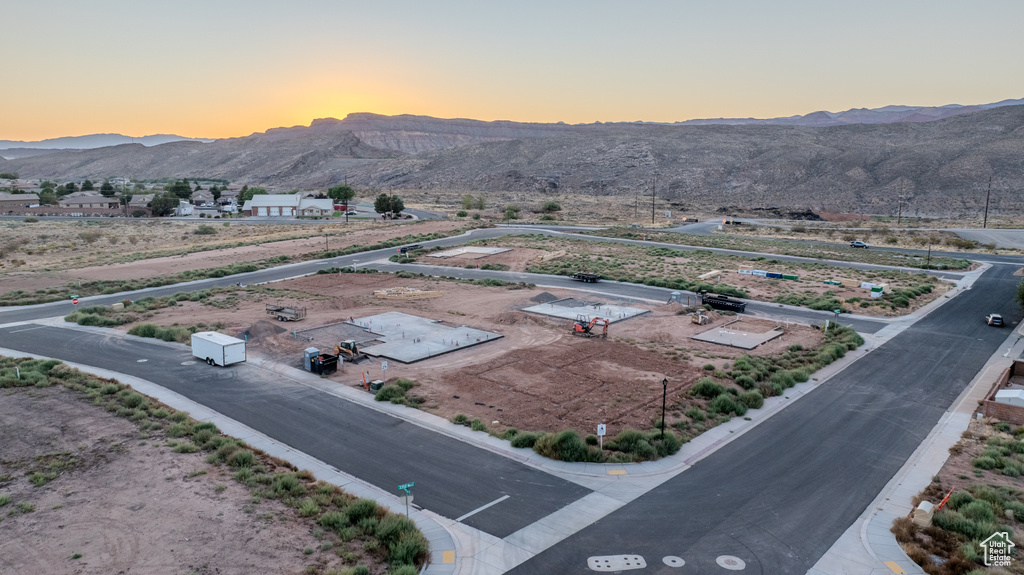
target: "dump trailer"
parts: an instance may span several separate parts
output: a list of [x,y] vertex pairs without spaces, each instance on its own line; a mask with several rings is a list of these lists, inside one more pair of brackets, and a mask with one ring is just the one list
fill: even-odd
[[602,277],[598,274],[587,272],[578,272],[571,275],[570,277],[575,280],[582,281],[588,283],[594,283],[598,282]]
[[336,355],[345,361],[356,363],[369,357],[367,355],[359,351],[357,344],[352,340],[346,340],[335,346],[334,351]]
[[714,309],[737,312],[735,313],[745,313],[746,302],[734,299],[731,299],[726,296],[701,293],[701,300],[702,304],[710,305]]
[[306,307],[292,307],[270,304],[266,304],[266,310],[267,314],[275,317],[279,321],[298,321],[304,319],[306,316]]
[[205,361],[210,365],[225,366],[246,361],[246,342],[242,340],[216,332],[198,332],[191,335],[192,355]]

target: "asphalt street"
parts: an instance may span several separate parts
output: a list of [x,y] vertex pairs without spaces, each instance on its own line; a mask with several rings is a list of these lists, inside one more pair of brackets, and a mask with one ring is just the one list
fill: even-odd
[[382,489],[395,492],[398,485],[415,481],[415,504],[449,518],[458,518],[507,495],[508,499],[463,520],[465,524],[502,538],[590,493],[587,489],[507,458],[314,389],[270,371],[245,363],[222,368],[209,366],[192,357],[190,351],[179,346],[68,329],[28,324],[0,329],[0,346],[126,373],[166,387]]
[[[1013,300],[1018,279],[1010,266],[996,266],[983,275],[970,291],[950,301],[777,415],[637,500],[511,571],[518,574],[555,573],[588,573],[587,557],[637,553],[647,559],[646,573],[680,573],[661,561],[671,555],[684,559],[687,573],[721,572],[715,558],[726,554],[743,559],[748,573],[787,574],[805,573],[859,516],[922,441],[949,406],[1003,342],[1023,314]],[[991,312],[1003,313],[1010,326],[996,329],[985,324],[982,317]]]

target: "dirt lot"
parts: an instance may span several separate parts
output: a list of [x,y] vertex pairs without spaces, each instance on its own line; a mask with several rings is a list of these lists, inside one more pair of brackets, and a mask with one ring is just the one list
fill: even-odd
[[[691,340],[689,336],[733,320],[712,313],[712,326],[691,325],[689,316],[677,315],[680,305],[632,304],[654,312],[611,325],[608,340],[579,338],[569,334],[571,322],[519,311],[534,304],[542,290],[483,287],[430,279],[402,279],[386,274],[344,274],[314,276],[272,284],[279,294],[254,292],[234,299],[236,305],[222,309],[210,304],[233,299],[226,292],[207,304],[187,302],[157,311],[152,317],[138,320],[164,325],[193,325],[200,317],[205,324],[222,323],[225,334],[251,333],[250,350],[298,367],[307,341],[295,339],[291,331],[389,311],[397,311],[499,333],[502,339],[408,365],[390,362],[387,378],[408,378],[420,383],[412,392],[425,398],[424,408],[447,419],[460,413],[486,421],[494,430],[509,426],[525,430],[558,430],[570,427],[589,433],[597,423],[609,423],[609,434],[626,427],[649,429],[661,398],[663,377],[669,379],[669,402],[689,400],[681,395],[699,376],[711,374],[700,369],[708,363],[720,368],[742,354],[744,350]],[[822,338],[817,330],[793,325],[784,336],[755,349],[752,354],[772,354],[796,344],[814,348]],[[372,297],[373,290],[400,286],[443,291],[443,297],[418,300],[383,300]],[[346,365],[330,379],[344,385],[360,386],[364,370],[372,380],[381,377],[379,361],[372,360],[356,365]],[[306,306],[308,320],[280,324],[265,314],[265,303]],[[744,318],[743,328],[761,333],[775,327],[775,322]],[[577,292],[550,290],[555,297],[586,297]],[[686,405],[681,403],[673,417],[679,418]],[[316,294],[315,300],[300,294]]]
[[[65,285],[73,281],[99,279],[110,280],[146,278],[197,269],[213,268],[240,262],[261,260],[281,255],[292,256],[358,244],[367,244],[405,235],[453,230],[461,225],[455,222],[429,221],[414,223],[363,222],[348,224],[300,225],[253,225],[234,222],[215,222],[203,223],[158,220],[152,221],[102,222],[69,222],[3,223],[3,242],[0,246],[0,281],[4,292],[20,289],[28,291]],[[203,225],[213,228],[216,233],[205,235],[194,233]]]
[[[695,281],[702,275],[711,274],[703,280],[710,284],[721,283],[745,290],[751,299],[770,302],[787,296],[810,302],[829,294],[853,313],[874,316],[896,316],[910,313],[939,297],[954,285],[918,274],[909,274],[896,271],[867,271],[816,264],[799,264],[770,259],[720,255],[709,252],[668,252],[682,256],[653,255],[650,248],[569,239],[529,236],[508,236],[500,238],[477,241],[473,245],[514,248],[510,251],[479,258],[469,254],[447,258],[419,257],[418,262],[459,267],[493,265],[505,266],[512,271],[534,271],[545,273],[585,270],[601,273],[605,277],[635,281],[646,277],[673,278]],[[928,283],[933,290],[910,300],[907,306],[894,308],[887,305],[874,305],[868,289],[859,288],[860,282],[884,283],[891,291]],[[741,266],[800,277],[798,281],[775,279],[736,273]],[[823,284],[825,280],[855,282],[852,287]]]
[[[9,496],[11,501],[0,509],[0,574],[37,575],[64,573],[107,575],[117,573],[187,573],[205,575],[219,573],[304,573],[305,566],[323,561],[326,567],[341,564],[334,552],[320,550],[321,542],[305,523],[297,523],[296,512],[275,499],[255,503],[248,489],[232,479],[224,467],[205,464],[206,453],[172,453],[159,432],[152,437],[140,436],[138,425],[84,402],[80,393],[58,387],[0,389],[0,496]],[[61,459],[64,469],[51,481],[37,488],[25,477],[33,468]]]

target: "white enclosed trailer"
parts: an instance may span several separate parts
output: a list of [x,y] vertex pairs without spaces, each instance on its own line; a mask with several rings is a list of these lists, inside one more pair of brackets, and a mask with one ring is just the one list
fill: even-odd
[[192,356],[202,359],[210,365],[226,366],[235,363],[246,361],[245,341],[216,332],[198,332],[191,335]]

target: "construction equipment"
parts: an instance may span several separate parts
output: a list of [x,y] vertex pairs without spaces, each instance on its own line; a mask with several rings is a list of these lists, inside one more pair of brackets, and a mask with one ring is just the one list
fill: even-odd
[[289,307],[280,305],[268,304],[266,306],[266,312],[268,315],[275,316],[278,321],[298,321],[304,319],[306,316],[306,307]]
[[356,363],[369,357],[358,350],[358,347],[354,340],[345,340],[338,345],[334,346],[335,355],[339,356],[346,362]]
[[594,283],[598,282],[602,277],[598,274],[582,271],[573,274],[570,276],[572,279],[582,281],[588,283]]
[[[591,319],[584,315],[580,314],[577,317],[573,325],[572,334],[577,336],[588,337],[598,337],[606,338],[610,321],[609,319],[595,317]],[[593,328],[599,324],[603,324],[603,329],[600,334],[593,332]]]
[[706,325],[710,323],[710,318],[706,315],[705,315],[698,312],[691,315],[691,322],[698,325]]

